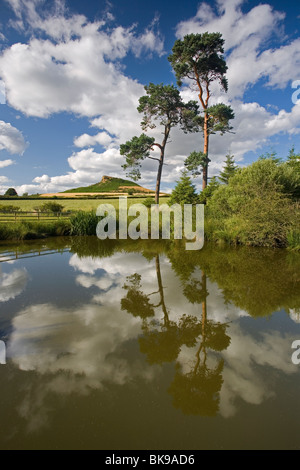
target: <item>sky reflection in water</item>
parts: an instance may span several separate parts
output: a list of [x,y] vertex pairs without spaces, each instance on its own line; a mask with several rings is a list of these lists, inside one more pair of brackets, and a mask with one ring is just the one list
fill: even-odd
[[[72,401],[75,412],[67,417],[75,427],[83,423],[81,414],[88,398],[93,404],[95,424],[90,426],[92,435],[101,421],[107,432],[111,422],[125,423],[118,410],[129,392],[132,400],[127,403],[131,414],[143,393],[149,404],[143,404],[144,420],[152,422],[153,402],[157,407],[157,424],[163,418],[158,411],[162,406],[166,410],[169,438],[160,438],[161,449],[173,441],[176,448],[230,447],[234,445],[226,434],[232,431],[232,439],[242,431],[247,408],[259,407],[262,425],[267,426],[275,412],[276,400],[289,400],[290,406],[297,406],[296,396],[299,389],[299,367],[291,363],[291,343],[300,337],[299,317],[300,297],[299,256],[273,251],[207,247],[199,253],[188,253],[180,245],[139,243],[112,243],[103,248],[96,239],[66,241],[71,252],[45,258],[4,263],[0,266],[1,338],[6,342],[7,364],[1,366],[3,406],[10,407],[13,420],[3,417],[7,434],[0,432],[0,447],[29,448],[34,445],[47,447],[52,442],[59,447],[142,448],[147,436],[150,449],[156,440],[151,438],[155,431],[152,425],[139,438],[137,418],[132,419],[132,441],[116,436],[103,438],[103,430],[99,430],[98,446],[89,435],[89,431],[78,431],[81,437],[69,435],[56,441],[57,426],[67,429],[58,416],[60,409],[71,413],[66,400]],[[58,296],[51,302],[46,294],[49,272],[42,267],[47,265],[53,274],[58,263],[64,265],[66,289],[57,286]],[[204,416],[210,419],[205,442],[187,436],[204,426]],[[38,303],[34,302],[30,293],[38,278],[44,285],[45,293],[39,292]],[[173,436],[172,423],[179,419],[186,424],[180,432],[181,446]],[[279,429],[274,439],[274,445],[290,446]],[[56,282],[62,283],[62,276],[51,275],[51,291],[55,292]],[[224,438],[215,439],[215,425],[224,430]],[[104,410],[107,399],[115,404],[116,417],[110,407]],[[290,430],[296,426],[296,409],[289,422]],[[4,312],[9,305],[10,320]],[[236,437],[237,446],[243,444]],[[268,438],[258,445],[266,445]]]

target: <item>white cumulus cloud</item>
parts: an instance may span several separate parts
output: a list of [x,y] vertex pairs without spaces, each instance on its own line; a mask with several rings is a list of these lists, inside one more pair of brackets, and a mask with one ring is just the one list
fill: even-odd
[[13,160],[9,159],[1,161],[0,162],[0,168],[4,168],[14,164],[15,162]]
[[101,132],[93,136],[86,133],[74,139],[74,145],[80,148],[87,147],[89,147],[97,145],[108,146],[112,141],[113,140],[109,134],[105,132]]
[[[9,153],[22,155],[27,147],[24,137],[20,131],[9,123],[0,120],[0,150],[7,150]],[[6,159],[6,164],[8,161]],[[7,166],[9,165],[4,165]]]
[[28,274],[26,270],[22,268],[23,269],[16,269],[8,273],[3,273],[0,267],[0,302],[5,302],[11,299],[13,299],[17,296],[22,293],[25,288],[28,281]]
[[133,27],[125,28],[118,26],[107,30],[103,21],[90,22],[82,15],[75,15],[68,17],[62,15],[43,17],[38,14],[35,9],[28,10],[28,2],[12,2],[16,12],[22,11],[26,5],[27,19],[34,31],[43,30],[48,37],[47,41],[33,36],[27,44],[17,43],[6,49],[0,58],[0,75],[6,86],[7,100],[10,105],[29,116],[46,117],[53,113],[64,111],[70,111],[83,116],[95,117],[100,115],[106,117],[111,115],[112,111],[122,121],[126,109],[136,109],[137,98],[143,93],[143,87],[134,80],[125,75],[118,64],[119,60],[124,58],[131,51],[140,56],[141,51],[162,54],[164,41],[155,32],[153,24],[138,36]]

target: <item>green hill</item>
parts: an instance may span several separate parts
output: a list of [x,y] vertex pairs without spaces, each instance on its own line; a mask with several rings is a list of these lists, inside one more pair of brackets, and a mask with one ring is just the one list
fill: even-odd
[[98,193],[107,192],[126,192],[126,188],[130,190],[130,187],[134,187],[137,191],[141,190],[142,191],[145,189],[140,186],[134,182],[120,178],[116,178],[108,176],[103,176],[102,180],[98,183],[85,187],[76,188],[71,190],[64,191],[64,193],[93,193],[100,192]]

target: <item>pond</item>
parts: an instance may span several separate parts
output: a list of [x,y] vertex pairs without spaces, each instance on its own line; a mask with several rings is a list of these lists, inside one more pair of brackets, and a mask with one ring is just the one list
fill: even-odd
[[236,249],[206,245],[202,251],[185,251],[185,246],[180,243],[144,241],[134,242],[102,242],[94,237],[50,239],[0,247],[0,417],[0,449],[81,449],[130,450],[261,449],[300,449],[299,426],[300,365],[291,357],[300,358],[292,348],[293,341],[300,340],[300,255],[283,251],[243,248]]

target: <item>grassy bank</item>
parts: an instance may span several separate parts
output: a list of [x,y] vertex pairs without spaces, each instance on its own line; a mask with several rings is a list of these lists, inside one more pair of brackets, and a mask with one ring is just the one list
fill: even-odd
[[[25,221],[13,223],[0,224],[0,240],[25,240],[67,235],[76,236],[89,236],[96,235],[96,228],[100,219],[94,211],[85,212],[80,210],[69,219],[63,219],[52,221]],[[300,231],[295,228],[292,230],[287,230],[285,235],[280,238],[280,243],[272,237],[268,236],[264,233],[264,238],[262,238],[262,230],[257,232],[257,237],[254,238],[252,232],[248,233],[244,226],[244,230],[240,223],[232,227],[220,220],[212,218],[208,215],[205,219],[205,240],[219,245],[221,244],[237,246],[239,245],[276,247],[287,248],[294,251],[300,251]],[[150,216],[148,220],[149,239],[150,239],[151,227]],[[170,232],[174,233],[174,225],[171,220]],[[128,225],[135,218],[131,216],[128,220]],[[118,211],[116,225],[118,231]]]
[[300,230],[294,230],[290,232],[289,233],[287,237],[287,244],[289,249],[293,251],[299,251],[300,253]]
[[[277,165],[273,162],[267,161],[260,161],[243,170],[230,180],[229,184],[216,186],[213,193],[207,198],[205,212],[205,239],[218,244],[258,246],[276,248],[287,248],[294,251],[300,251],[300,207],[296,197],[292,197],[288,191],[291,191],[288,185],[286,190],[283,184],[278,184],[276,178]],[[111,198],[89,199],[82,200],[68,199],[59,201],[65,211],[72,211],[73,215],[68,219],[48,221],[27,219],[19,222],[0,223],[0,240],[18,240],[40,238],[68,234],[76,236],[96,235],[96,228],[100,219],[95,214],[97,207],[102,204],[110,204],[116,209],[118,230],[118,208],[119,200]],[[32,211],[44,204],[43,200],[20,200],[13,202],[23,211]],[[146,198],[127,198],[128,208],[133,204],[144,202]],[[1,201],[2,206],[12,205],[11,201]],[[161,198],[160,204],[168,203],[168,198]],[[171,224],[171,234],[175,227]],[[148,227],[150,235],[150,216]],[[150,202],[155,203],[153,198]],[[133,219],[129,218],[128,223]]]
[[286,248],[293,251],[300,251],[300,230],[287,226],[285,232],[281,233],[280,238],[276,238],[276,235],[270,233],[266,230],[260,229],[254,230],[250,232],[246,227],[243,227],[240,221],[234,221],[234,223],[228,223],[212,218],[208,216],[205,221],[205,240],[220,245],[243,246],[263,247],[274,248]]
[[61,236],[69,234],[71,229],[71,224],[69,220],[57,220],[59,221],[44,222],[40,221],[30,222],[25,221],[13,223],[0,224],[0,240],[26,240],[43,238],[57,236]]

